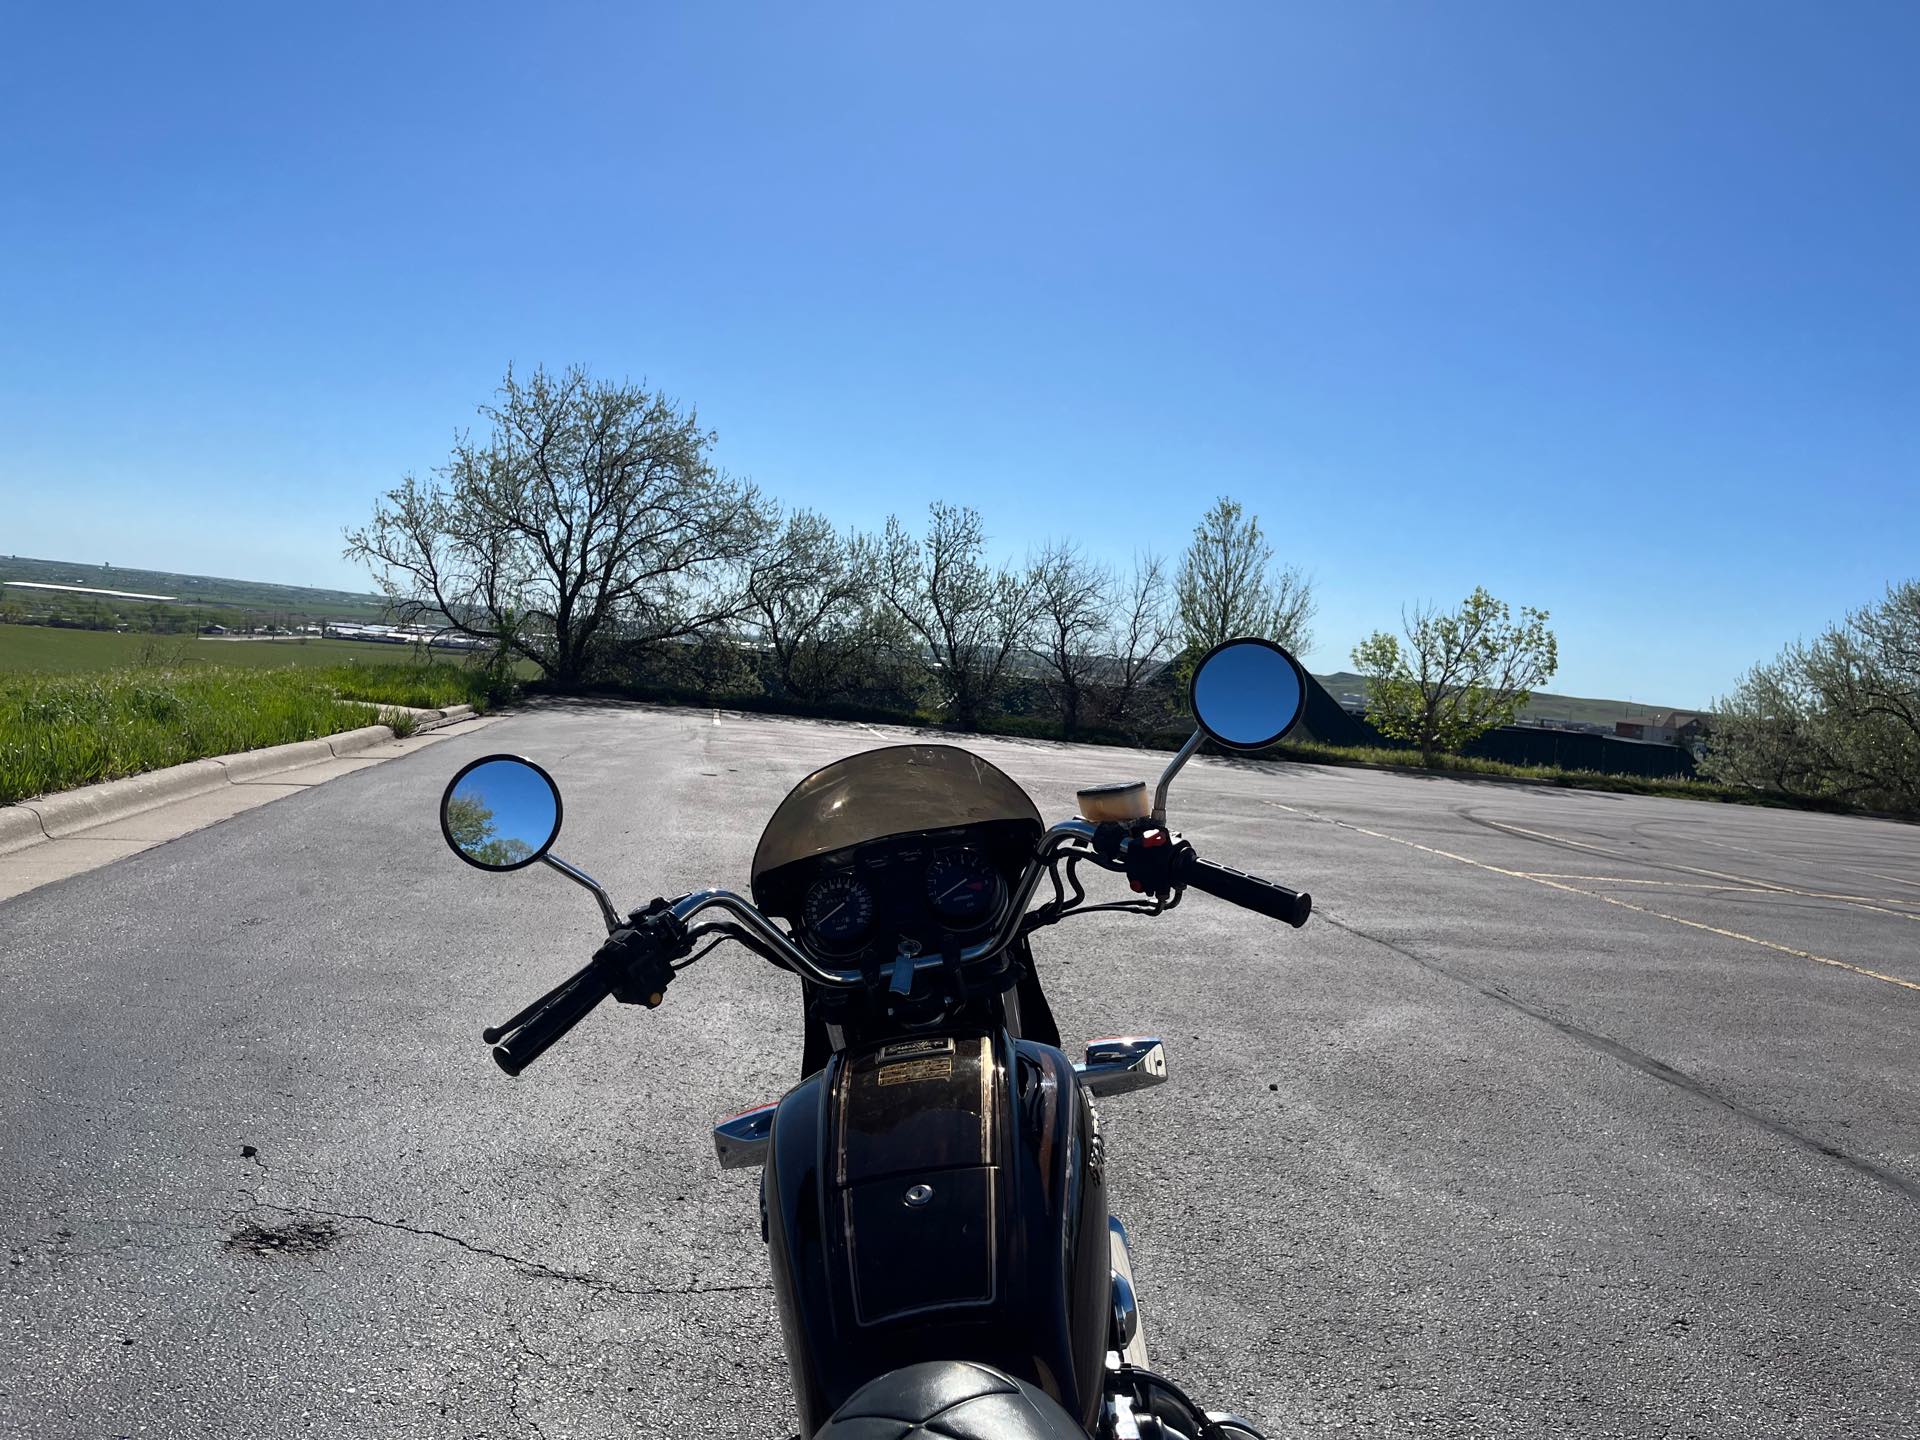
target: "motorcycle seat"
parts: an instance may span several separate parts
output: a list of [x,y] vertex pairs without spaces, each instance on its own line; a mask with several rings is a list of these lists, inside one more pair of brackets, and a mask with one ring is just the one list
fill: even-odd
[[970,1361],[925,1362],[889,1372],[859,1389],[815,1436],[815,1440],[1087,1440],[1086,1433],[1055,1401],[1041,1391],[994,1368]]

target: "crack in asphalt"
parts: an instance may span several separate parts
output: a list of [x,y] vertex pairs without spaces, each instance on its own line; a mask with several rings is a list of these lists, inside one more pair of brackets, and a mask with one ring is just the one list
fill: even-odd
[[1692,1095],[1809,1152],[1837,1162],[1915,1204],[1920,1206],[1920,1182],[1852,1154],[1723,1094],[1700,1079],[1599,1032],[1593,1031],[1519,997],[1496,985],[1483,984],[1457,973],[1439,962],[1335,917],[1323,908],[1316,908],[1315,917],[1343,932],[1379,946],[1439,976],[1538,1021],[1592,1049],[1613,1058],[1654,1079]]
[[[703,1284],[697,1281],[685,1286],[633,1286],[582,1271],[563,1269],[530,1257],[489,1247],[450,1232],[359,1212],[347,1212],[315,1205],[286,1205],[261,1199],[258,1190],[243,1186],[239,1189],[249,1202],[229,1213],[230,1221],[253,1209],[293,1216],[352,1221],[423,1238],[438,1239],[471,1254],[507,1264],[527,1278],[581,1285],[601,1294],[643,1298],[771,1291],[770,1282]],[[243,1147],[243,1157],[254,1164],[263,1176],[270,1173],[264,1160],[252,1146]]]
[[316,1206],[290,1206],[254,1199],[251,1207],[290,1215],[321,1217],[358,1222],[411,1235],[441,1240],[474,1255],[504,1262],[526,1277],[581,1285],[600,1293],[632,1297],[649,1297],[770,1291],[770,1283],[703,1284],[696,1282],[686,1286],[632,1286],[582,1271],[562,1269],[532,1258],[491,1248],[452,1233],[358,1212],[347,1212]]
[[522,1397],[528,1359],[552,1367],[552,1358],[529,1344],[523,1334],[509,1296],[503,1317],[508,1338],[517,1352],[507,1388],[506,1407],[509,1417],[518,1424],[529,1427],[535,1435],[545,1440],[546,1432],[538,1418],[527,1410]]

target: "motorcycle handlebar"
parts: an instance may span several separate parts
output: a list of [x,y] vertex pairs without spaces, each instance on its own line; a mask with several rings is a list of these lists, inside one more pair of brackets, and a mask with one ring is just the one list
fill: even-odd
[[1311,912],[1311,896],[1264,879],[1196,856],[1191,863],[1185,880],[1188,886],[1298,928],[1305,924]]
[[[618,967],[595,960],[501,1026],[482,1031],[501,1070],[516,1077],[612,994],[618,982]],[[749,900],[728,890],[707,889],[685,895],[668,907],[681,926],[705,909],[723,909],[732,915],[765,953],[812,982],[828,988],[855,989],[870,983],[865,971],[827,967],[797,945]],[[1194,855],[1177,882],[1299,928],[1311,914],[1311,896]],[[1020,936],[1037,883],[1055,854],[1073,849],[1092,858],[1096,826],[1079,818],[1059,823],[1047,832],[1021,880],[1002,923],[994,935],[959,952],[961,963],[991,957]],[[908,963],[916,970],[946,965],[952,957],[936,954],[901,957],[894,964]],[[1120,868],[1108,857],[1098,861],[1108,868]]]
[[[616,981],[611,969],[590,964],[551,994],[530,1019],[494,1048],[495,1060],[510,1074],[518,1074],[610,994]],[[721,909],[732,915],[771,956],[810,981],[827,988],[852,989],[864,987],[870,979],[863,971],[826,966],[799,946],[746,898],[727,890],[707,889],[684,895],[669,908],[682,925],[706,909]],[[1311,897],[1196,856],[1190,863],[1182,883],[1297,927],[1304,924],[1311,910]],[[1003,922],[993,935],[959,952],[962,963],[991,957],[1019,937],[1035,890],[1053,855],[1072,848],[1090,854],[1096,827],[1082,818],[1058,823],[1047,832],[1016,889]],[[939,967],[949,962],[942,954],[911,956],[914,969]]]
[[[495,1045],[492,1054],[498,1066],[509,1075],[517,1076],[574,1027],[612,993],[617,978],[612,967],[590,962],[553,992],[550,999],[537,1010],[532,1017]],[[492,1040],[495,1031],[485,1037]]]
[[[750,901],[730,891],[711,889],[692,892],[670,906],[674,915],[684,924],[705,909],[716,908],[727,911],[788,968],[825,988],[862,989],[869,980],[864,971],[826,966],[795,944]],[[962,964],[991,957],[1018,938],[1032,897],[1052,855],[1063,849],[1091,844],[1095,826],[1083,819],[1057,823],[1046,833],[1014,892],[1004,920],[993,935],[961,950],[958,959]],[[938,952],[911,957],[914,970],[936,969],[949,962]]]

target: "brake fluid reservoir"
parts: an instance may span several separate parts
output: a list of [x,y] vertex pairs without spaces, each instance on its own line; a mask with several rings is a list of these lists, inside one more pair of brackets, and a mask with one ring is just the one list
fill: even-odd
[[1097,824],[1110,821],[1123,823],[1148,817],[1150,810],[1146,785],[1141,780],[1088,787],[1077,791],[1077,801],[1082,818]]

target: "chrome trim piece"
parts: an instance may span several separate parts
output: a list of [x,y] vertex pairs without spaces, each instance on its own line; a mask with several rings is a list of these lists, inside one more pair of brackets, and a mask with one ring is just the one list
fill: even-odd
[[1110,1270],[1111,1302],[1110,1345],[1112,1349],[1124,1354],[1140,1330],[1137,1304],[1130,1278],[1118,1270]]
[[1168,1077],[1165,1047],[1158,1037],[1110,1037],[1089,1042],[1085,1061],[1074,1066],[1082,1084],[1095,1096],[1118,1095],[1163,1084]]
[[549,852],[540,857],[542,862],[590,891],[599,905],[603,920],[610,935],[624,923],[606,890],[588,874]]
[[1163,770],[1156,784],[1150,822],[1158,827],[1166,824],[1166,801],[1168,790],[1173,779],[1206,739],[1204,730],[1197,728]]
[[1229,1440],[1266,1440],[1265,1434],[1244,1418],[1229,1412],[1206,1411],[1204,1417],[1212,1424],[1220,1429]]
[[713,1140],[719,1164],[724,1169],[744,1169],[764,1165],[769,1149],[771,1127],[777,1106],[777,1101],[727,1118],[713,1126]]
[[1123,1348],[1117,1352],[1120,1362],[1142,1369],[1149,1368],[1146,1343],[1139,1319],[1138,1303],[1134,1288],[1129,1239],[1125,1226],[1117,1217],[1109,1216],[1110,1269],[1114,1282],[1116,1316],[1119,1306],[1120,1284],[1124,1283],[1134,1316],[1132,1330]]

